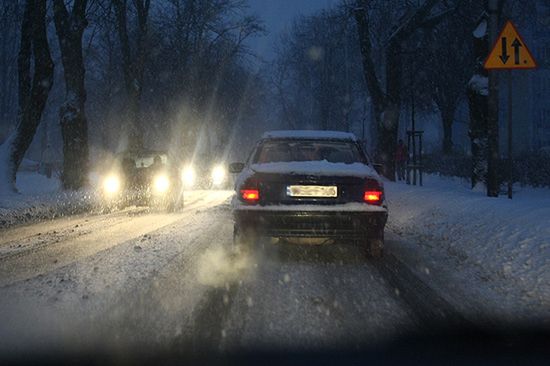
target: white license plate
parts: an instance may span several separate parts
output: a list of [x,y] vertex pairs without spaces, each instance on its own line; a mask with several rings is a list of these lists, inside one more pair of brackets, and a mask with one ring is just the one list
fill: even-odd
[[337,186],[327,186],[305,185],[292,185],[287,187],[287,195],[291,197],[338,197],[338,190]]

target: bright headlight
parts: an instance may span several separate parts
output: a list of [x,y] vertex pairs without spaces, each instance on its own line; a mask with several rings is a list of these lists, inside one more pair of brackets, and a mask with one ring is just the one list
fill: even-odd
[[226,172],[224,167],[220,165],[213,167],[212,174],[212,181],[213,185],[221,185],[224,181],[226,176]]
[[120,179],[116,176],[115,175],[111,175],[104,179],[103,184],[103,188],[105,192],[109,194],[113,194],[117,193],[120,189],[121,185]]
[[195,172],[192,166],[188,166],[183,169],[182,174],[182,180],[185,186],[187,187],[191,187],[194,185],[195,181]]
[[168,189],[170,185],[170,181],[166,175],[162,174],[155,177],[154,182],[154,188],[157,193],[165,193]]

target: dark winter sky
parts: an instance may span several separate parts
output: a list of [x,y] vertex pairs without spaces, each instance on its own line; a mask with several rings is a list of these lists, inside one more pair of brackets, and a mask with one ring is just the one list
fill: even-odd
[[248,0],[250,7],[250,12],[259,16],[264,23],[265,28],[268,32],[267,36],[255,37],[249,41],[249,45],[255,53],[265,60],[271,60],[274,56],[274,44],[283,30],[291,25],[293,18],[301,14],[306,15],[313,13],[317,10],[335,5],[336,0]]

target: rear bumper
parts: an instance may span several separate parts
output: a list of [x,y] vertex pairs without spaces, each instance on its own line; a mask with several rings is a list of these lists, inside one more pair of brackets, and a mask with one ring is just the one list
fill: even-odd
[[358,239],[382,235],[388,214],[386,210],[368,211],[309,211],[301,211],[297,210],[287,211],[277,210],[273,211],[265,210],[233,210],[235,223],[238,227],[252,229],[259,235],[277,237],[323,237],[347,239]]

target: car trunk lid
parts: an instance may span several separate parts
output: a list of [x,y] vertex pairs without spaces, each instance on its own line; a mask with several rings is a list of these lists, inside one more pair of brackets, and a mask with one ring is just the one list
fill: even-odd
[[[297,174],[285,174],[255,173],[254,178],[261,193],[261,204],[282,204],[286,205],[299,204],[322,204],[326,205],[353,202],[363,202],[363,196],[368,178],[349,176],[328,176]],[[323,197],[321,193],[330,194],[336,193],[334,197]],[[325,187],[318,189],[314,187]]]

